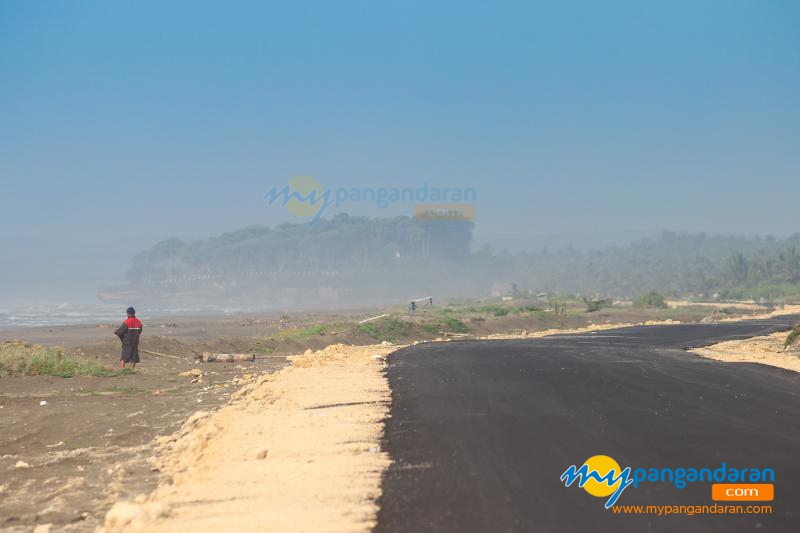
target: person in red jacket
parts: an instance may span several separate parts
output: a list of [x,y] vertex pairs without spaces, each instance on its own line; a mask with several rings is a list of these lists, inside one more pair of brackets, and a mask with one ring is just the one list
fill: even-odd
[[127,318],[120,327],[116,329],[114,333],[119,337],[122,342],[121,369],[125,368],[126,363],[130,363],[132,369],[140,361],[138,347],[142,329],[142,323],[135,315],[135,310],[132,306],[127,309]]

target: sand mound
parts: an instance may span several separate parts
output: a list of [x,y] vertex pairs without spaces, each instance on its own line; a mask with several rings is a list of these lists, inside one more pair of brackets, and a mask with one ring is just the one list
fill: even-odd
[[659,321],[652,320],[640,323],[616,323],[594,324],[585,327],[568,329],[550,329],[531,332],[523,331],[517,334],[492,334],[479,338],[484,339],[513,339],[536,338],[554,335],[575,334],[585,333],[613,329],[645,325],[672,325],[679,324],[682,322],[670,319]]
[[118,502],[106,518],[104,531],[368,531],[375,524],[382,471],[389,465],[389,456],[379,450],[390,394],[383,371],[386,355],[398,348],[390,346],[349,346],[338,344],[290,358],[294,365],[274,374],[248,376],[229,404],[214,413],[200,411],[187,420],[178,432],[157,442],[160,453],[156,461],[165,481],[157,491],[137,502]]
[[727,317],[717,320],[720,322],[732,322],[744,320],[761,319],[766,319],[774,317],[792,314],[796,314],[800,313],[800,305],[786,305],[782,307],[769,312],[757,314],[740,316],[741,317]]
[[704,357],[729,362],[748,362],[766,364],[800,372],[800,351],[793,349],[784,350],[784,345],[789,332],[782,332],[766,336],[756,337],[748,339],[722,342],[711,346],[695,349],[691,351]]

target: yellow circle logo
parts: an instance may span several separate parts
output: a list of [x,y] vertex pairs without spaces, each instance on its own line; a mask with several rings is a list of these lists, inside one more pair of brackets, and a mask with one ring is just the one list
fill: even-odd
[[[604,477],[613,469],[615,474],[611,477],[617,477],[621,471],[619,464],[613,458],[603,455],[596,455],[586,460],[585,464],[590,472],[594,470],[600,477]],[[589,479],[582,487],[590,494],[597,497],[605,497],[614,493],[617,489],[622,481],[621,479],[611,486],[604,482],[599,482],[593,479]]]
[[312,192],[316,191],[314,201],[318,201],[323,193],[321,185],[313,178],[309,176],[301,175],[294,177],[287,182],[292,192],[296,191],[306,199],[303,203],[296,198],[291,198],[285,206],[288,211],[294,215],[302,217],[314,215],[324,206],[322,200],[312,206],[312,198],[307,198]]

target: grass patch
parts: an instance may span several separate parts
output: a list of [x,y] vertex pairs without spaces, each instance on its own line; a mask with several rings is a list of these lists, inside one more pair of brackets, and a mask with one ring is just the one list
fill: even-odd
[[438,334],[441,330],[442,323],[425,323],[420,325],[421,329],[429,333],[434,334]]
[[456,318],[452,317],[444,321],[444,329],[449,332],[454,333],[465,333],[469,332],[469,327],[460,320]]
[[371,337],[376,338],[378,334],[378,329],[375,324],[370,322],[371,323],[360,324],[356,326],[356,330],[357,330],[370,336]]
[[494,304],[490,304],[484,306],[479,309],[479,312],[483,314],[490,314],[497,317],[505,316],[509,314],[510,310],[506,307],[500,305]]
[[253,347],[252,346],[252,351],[259,355],[269,355],[273,354],[275,350],[275,346],[261,342],[262,341],[257,341]]
[[329,325],[324,324],[320,325],[314,325],[305,327],[285,329],[276,334],[277,337],[287,340],[301,341],[305,341],[324,334],[329,329]]
[[459,314],[470,314],[491,315],[497,317],[505,316],[514,311],[513,309],[503,305],[492,303],[476,306],[471,306],[463,308]]
[[420,324],[420,328],[425,331],[432,334],[437,335],[441,333],[467,333],[470,331],[467,325],[456,317],[447,317],[440,321]]
[[43,346],[12,341],[0,343],[0,375],[47,375],[67,378],[77,376],[114,377],[134,372],[128,369],[117,371],[85,358],[67,354],[58,348],[48,348]]
[[383,341],[396,342],[404,339],[412,331],[413,323],[393,317],[388,317],[379,320],[357,325],[356,330],[366,334],[378,341]]
[[[469,314],[490,315],[496,317],[501,317],[511,315],[522,314],[541,310],[541,307],[534,305],[524,305],[514,306],[492,303],[483,305],[467,307],[461,310],[460,314]],[[452,310],[449,310],[452,314]]]

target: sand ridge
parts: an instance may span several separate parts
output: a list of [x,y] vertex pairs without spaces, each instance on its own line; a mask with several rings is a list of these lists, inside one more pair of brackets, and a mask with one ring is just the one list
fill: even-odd
[[682,323],[676,320],[668,319],[659,321],[653,320],[637,323],[614,323],[592,324],[586,327],[567,329],[550,329],[530,332],[526,331],[514,334],[507,334],[499,333],[480,337],[482,339],[513,339],[536,338],[545,337],[555,335],[577,334],[636,326],[649,325],[674,325]]
[[800,352],[795,348],[783,349],[789,332],[779,332],[767,336],[763,336],[740,340],[728,341],[709,346],[691,350],[691,352],[707,358],[729,362],[741,362],[760,363],[800,372]]
[[[679,320],[667,319],[665,320],[651,320],[635,323],[605,323],[591,324],[585,327],[568,329],[551,329],[536,331],[516,333],[498,333],[479,337],[481,339],[513,339],[536,338],[554,335],[575,334],[637,326],[672,325],[682,324]],[[757,319],[766,319],[774,317],[800,313],[800,305],[786,305],[772,311],[756,314],[731,317],[713,317],[713,322],[734,322]],[[760,304],[735,304],[746,309],[765,309]],[[678,307],[682,305],[710,305],[708,304],[694,304],[673,301],[668,303],[674,307]],[[719,307],[735,305],[733,304],[715,304]]]
[[379,448],[391,393],[384,375],[385,357],[398,346],[347,346],[339,344],[291,358],[292,366],[273,374],[247,377],[227,405],[215,412],[200,411],[188,419],[178,433],[158,440],[159,455],[156,461],[165,482],[149,496],[138,496],[135,502],[117,502],[107,514],[103,531],[300,531],[369,531],[375,524],[381,476],[391,459]]

